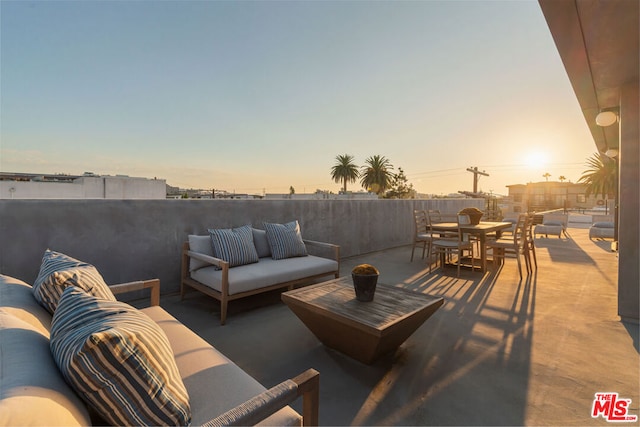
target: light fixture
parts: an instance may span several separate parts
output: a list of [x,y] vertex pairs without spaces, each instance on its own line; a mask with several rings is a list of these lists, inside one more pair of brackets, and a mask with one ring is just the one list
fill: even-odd
[[615,124],[618,120],[618,115],[613,111],[601,111],[596,117],[595,121],[598,126],[605,127]]
[[618,156],[619,152],[620,151],[616,148],[608,148],[605,153],[606,156],[610,158],[615,158]]

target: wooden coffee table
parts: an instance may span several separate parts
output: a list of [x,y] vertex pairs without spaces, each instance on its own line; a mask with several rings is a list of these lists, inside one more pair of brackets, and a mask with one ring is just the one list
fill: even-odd
[[356,300],[351,277],[343,277],[338,279],[282,293],[282,300],[322,343],[366,364],[370,364],[383,355],[396,349],[444,303],[444,298],[409,291],[401,288],[378,283],[373,302],[361,302]]

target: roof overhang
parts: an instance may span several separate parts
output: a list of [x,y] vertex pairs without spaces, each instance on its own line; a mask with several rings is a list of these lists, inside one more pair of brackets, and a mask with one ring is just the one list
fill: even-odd
[[604,153],[609,148],[619,148],[619,126],[600,127],[596,123],[596,117],[600,111],[620,108],[620,88],[629,83],[638,81],[640,64],[639,44],[640,0],[538,0],[584,116],[598,150]]

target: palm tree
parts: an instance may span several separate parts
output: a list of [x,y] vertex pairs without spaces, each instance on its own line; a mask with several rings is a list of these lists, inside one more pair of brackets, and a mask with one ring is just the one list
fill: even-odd
[[392,184],[394,175],[392,171],[393,167],[390,162],[385,156],[375,155],[366,159],[364,167],[362,166],[360,174],[362,187],[372,191],[379,195],[388,189]]
[[543,175],[544,178],[545,176],[547,183],[550,176],[551,178],[551,174],[547,172],[544,174]]
[[343,182],[343,192],[347,192],[347,182],[355,182],[359,176],[359,171],[357,166],[353,163],[354,157],[346,154],[335,156],[336,164],[332,168],[332,179],[337,183]]
[[604,199],[615,192],[617,173],[617,162],[609,157],[598,152],[587,160],[587,165],[591,168],[584,171],[578,182],[583,183],[587,185],[586,192],[586,196],[593,194],[596,196],[601,195]]
[[563,182],[568,179],[564,176],[562,175],[560,176],[558,177],[560,178],[558,178],[560,182]]

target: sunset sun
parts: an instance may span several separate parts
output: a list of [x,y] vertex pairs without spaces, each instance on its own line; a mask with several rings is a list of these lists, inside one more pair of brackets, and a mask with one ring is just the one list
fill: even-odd
[[535,151],[537,152],[531,152],[526,156],[525,161],[526,166],[532,169],[536,169],[545,167],[548,163],[548,158],[545,152]]

